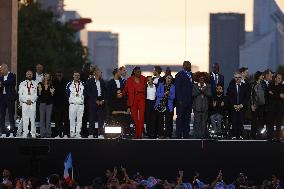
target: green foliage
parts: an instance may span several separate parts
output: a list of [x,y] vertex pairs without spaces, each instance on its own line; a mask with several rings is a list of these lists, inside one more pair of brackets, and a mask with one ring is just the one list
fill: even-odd
[[284,75],[284,66],[282,65],[278,67],[277,72],[278,73],[280,73],[283,77]]
[[80,70],[83,64],[87,63],[87,58],[88,52],[86,47],[83,47],[80,41],[76,40],[75,35],[76,32],[65,24],[60,23],[50,10],[41,10],[38,3],[33,3],[31,1],[28,3],[20,5],[18,17],[18,76],[23,77],[25,70],[34,68],[36,64],[43,64],[45,67],[45,71],[53,73],[60,70],[67,76],[70,76],[73,70]]

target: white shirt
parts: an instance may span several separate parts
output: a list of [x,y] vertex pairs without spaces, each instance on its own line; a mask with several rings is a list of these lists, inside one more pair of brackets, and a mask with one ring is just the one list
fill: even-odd
[[161,77],[156,77],[153,81],[153,82],[155,85],[158,84],[159,78]]
[[37,83],[38,85],[38,83],[43,81],[43,76],[44,78],[43,73],[41,74],[36,73],[36,80],[35,80]]
[[213,71],[212,73],[213,77],[216,84],[220,83],[219,82],[219,75],[214,73]]
[[[8,74],[4,76],[4,81],[6,81],[10,72],[8,72]],[[3,89],[3,94],[6,94],[5,85]]]
[[99,80],[95,80],[98,93],[98,97],[102,96],[101,95],[101,90],[100,81]]
[[147,88],[147,99],[150,100],[155,100],[156,96],[156,87],[153,85],[152,87],[148,85]]
[[120,81],[119,80],[115,80],[115,81],[117,88],[120,88]]

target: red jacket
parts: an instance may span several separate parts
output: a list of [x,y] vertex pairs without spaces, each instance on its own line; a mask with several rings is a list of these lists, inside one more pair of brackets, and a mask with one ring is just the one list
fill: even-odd
[[[126,84],[123,90],[123,94],[124,96],[128,95],[127,106],[130,107],[132,106],[135,98],[135,91],[134,87],[135,81],[135,76],[132,76],[127,79]],[[146,77],[145,77],[141,75],[140,80],[141,83],[139,84],[143,85],[143,91],[145,91],[146,81]]]

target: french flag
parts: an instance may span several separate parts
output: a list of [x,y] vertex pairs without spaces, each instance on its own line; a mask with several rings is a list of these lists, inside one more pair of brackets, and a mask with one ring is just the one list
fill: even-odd
[[73,178],[72,179],[73,175],[70,176],[69,172],[71,168],[72,172],[73,172],[72,157],[71,153],[69,153],[66,158],[64,162],[64,179],[68,182],[70,182]]

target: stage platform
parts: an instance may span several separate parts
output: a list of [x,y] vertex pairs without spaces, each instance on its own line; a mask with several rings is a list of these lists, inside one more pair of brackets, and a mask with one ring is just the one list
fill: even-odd
[[[53,173],[63,174],[65,156],[71,151],[73,157],[74,173],[74,177],[81,184],[90,184],[93,178],[97,176],[102,176],[107,168],[123,165],[128,171],[130,175],[134,175],[137,171],[146,176],[154,175],[162,179],[175,179],[178,169],[185,170],[185,180],[192,181],[195,171],[198,171],[202,180],[206,182],[211,182],[221,169],[226,181],[232,181],[241,172],[245,174],[250,178],[255,179],[259,181],[265,178],[270,178],[271,174],[276,173],[284,178],[284,142],[257,141],[211,140],[154,140],[146,139],[142,140],[104,139],[35,139],[13,138],[0,138],[0,144],[1,154],[0,169],[7,168],[11,170],[14,177],[30,175],[33,174],[38,176],[45,177]],[[37,150],[44,155],[38,156],[34,156],[31,163],[31,154],[35,155]]]

